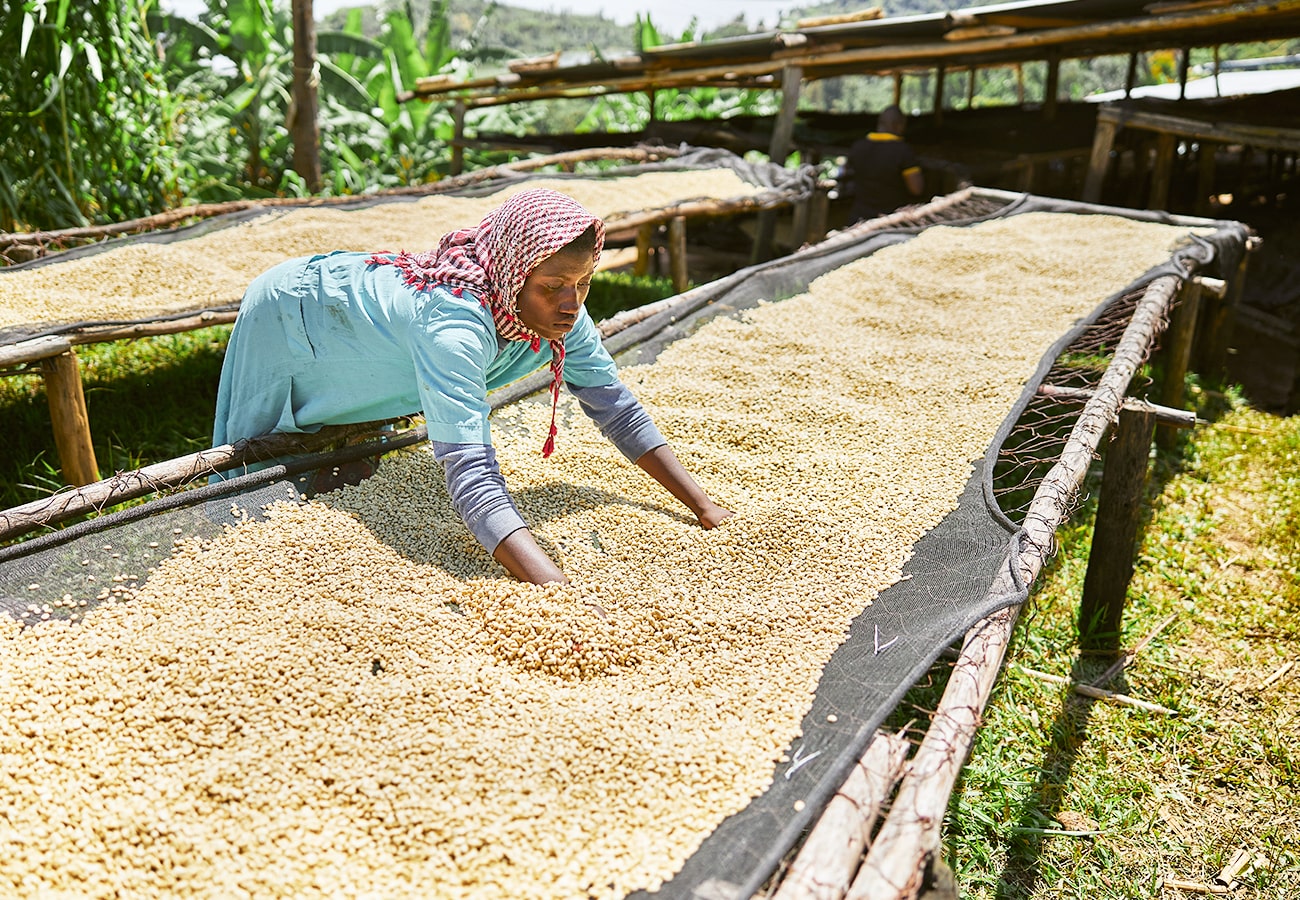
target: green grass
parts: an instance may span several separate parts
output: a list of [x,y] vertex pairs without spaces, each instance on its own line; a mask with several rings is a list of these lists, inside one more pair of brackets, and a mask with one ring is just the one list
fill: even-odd
[[[230,326],[217,326],[189,332],[122,342],[85,345],[77,348],[96,458],[102,476],[194,452],[209,447],[217,383]],[[57,450],[54,444],[44,383],[40,375],[21,375],[0,379],[0,417],[6,424],[7,437],[0,449],[0,506],[8,508],[48,495],[62,486]]]
[[[1267,684],[1269,677],[1300,654],[1300,417],[1274,418],[1238,404],[1185,441],[1179,455],[1157,458],[1149,484],[1148,518],[1125,613],[1123,642],[1129,648],[1171,614],[1176,618],[1107,688],[1171,708],[1174,716],[1088,700],[1024,674],[1020,666],[1089,681],[1109,662],[1079,656],[1075,622],[1088,555],[1095,504],[1089,503],[1060,530],[1058,554],[1044,573],[1017,628],[1011,651],[945,822],[946,855],[967,900],[1038,898],[1142,898],[1194,896],[1162,887],[1166,878],[1208,884],[1238,847],[1265,856],[1270,864],[1246,875],[1233,898],[1300,898],[1300,670]],[[944,673],[938,666],[934,686],[915,691],[896,720],[933,708]],[[1052,831],[1087,831],[1095,834],[1068,837]]]

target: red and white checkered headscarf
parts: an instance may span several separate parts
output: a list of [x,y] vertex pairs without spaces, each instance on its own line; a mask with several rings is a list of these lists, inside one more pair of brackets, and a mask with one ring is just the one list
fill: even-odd
[[[514,195],[475,226],[450,233],[442,238],[436,250],[417,254],[401,252],[391,256],[377,255],[367,261],[373,264],[392,264],[401,271],[406,283],[423,291],[446,286],[459,296],[464,289],[471,290],[491,313],[499,335],[508,340],[529,342],[533,352],[539,352],[542,338],[518,319],[517,304],[519,291],[532,270],[594,225],[596,234],[594,258],[598,258],[604,242],[604,223],[568,196],[548,189],[530,189]],[[552,454],[556,432],[555,410],[562,381],[565,350],[562,339],[548,341],[552,351],[552,421],[542,455]]]

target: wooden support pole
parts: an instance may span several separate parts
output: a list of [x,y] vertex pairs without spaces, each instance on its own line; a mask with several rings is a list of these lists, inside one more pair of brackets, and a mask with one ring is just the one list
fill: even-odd
[[945,66],[940,65],[936,67],[933,106],[933,119],[936,127],[942,126],[945,100],[945,86],[947,70]]
[[1217,144],[1201,138],[1198,143],[1197,178],[1196,194],[1194,208],[1196,215],[1207,216],[1211,210],[1211,198],[1214,193],[1216,157]]
[[76,354],[70,349],[66,352],[40,360],[45,384],[55,440],[64,479],[69,485],[80,486],[99,481],[99,473],[91,438],[88,414]]
[[781,74],[782,98],[769,148],[769,157],[775,165],[784,165],[792,149],[795,119],[797,114],[801,88],[803,69],[799,66],[790,65],[783,68]]
[[1043,108],[1043,117],[1045,122],[1053,122],[1057,115],[1061,58],[1054,53],[1047,59],[1047,75]]
[[1230,285],[1226,282],[1217,278],[1193,276],[1199,283],[1201,290],[1198,314],[1189,368],[1203,375],[1217,377],[1219,373],[1213,371],[1206,365],[1211,355],[1209,350],[1215,338],[1214,331],[1219,327],[1223,309],[1229,301]]
[[966,108],[969,109],[973,107],[973,101],[975,94],[976,68],[972,66],[968,69],[967,76],[968,76],[967,87]]
[[1126,99],[1130,98],[1134,87],[1136,86],[1136,81],[1137,63],[1138,55],[1137,50],[1129,53],[1125,83],[1125,95]]
[[1221,296],[1211,293],[1199,329],[1199,339],[1197,343],[1196,370],[1212,379],[1219,379],[1226,373],[1228,350],[1232,337],[1236,311],[1240,303],[1245,284],[1250,253],[1245,253],[1242,257],[1230,282]]
[[901,106],[903,83],[903,72],[900,70],[895,70],[893,77],[893,104],[897,106]]
[[1179,100],[1186,100],[1186,89],[1190,65],[1190,48],[1185,47],[1180,50],[1178,75],[1179,77]]
[[668,249],[670,270],[674,291],[679,294],[685,292],[689,287],[689,276],[687,256],[686,221],[685,217],[675,217],[668,223]]
[[1133,160],[1133,179],[1135,184],[1140,185],[1145,184],[1150,175],[1155,141],[1153,137],[1140,137],[1136,141],[1132,150]]
[[[783,166],[793,147],[793,134],[802,83],[803,68],[796,65],[787,65],[781,71],[782,101],[773,132],[769,149],[769,157],[773,163]],[[773,237],[775,230],[775,211],[765,210],[759,213],[757,231],[751,262],[758,263],[771,257]]]
[[1025,83],[1024,68],[1022,63],[1017,62],[1014,67],[1016,75],[1017,87],[1016,91],[1017,97],[1017,105],[1023,106],[1025,101]]
[[829,216],[830,198],[827,189],[815,189],[809,201],[810,208],[807,227],[804,237],[805,244],[817,244],[825,238],[829,229]]
[[1099,118],[1096,124],[1088,171],[1086,176],[1081,199],[1085,202],[1096,203],[1100,202],[1102,191],[1119,125],[1115,120]]
[[467,105],[464,100],[456,100],[452,106],[453,134],[449,172],[451,176],[460,175],[464,169],[464,130]]
[[634,276],[643,277],[650,273],[653,248],[653,240],[656,224],[646,222],[638,228],[636,234],[636,242],[637,258],[634,267]]
[[1168,205],[1170,183],[1172,178],[1174,158],[1178,140],[1177,136],[1168,132],[1160,132],[1157,138],[1155,164],[1152,172],[1148,208],[1155,210],[1165,210]]
[[[1184,402],[1185,390],[1185,377],[1189,368],[1198,317],[1202,288],[1200,280],[1192,279],[1184,283],[1179,301],[1172,311],[1163,344],[1164,367],[1160,396],[1161,405],[1174,408],[1181,408]],[[1170,450],[1177,442],[1177,428],[1161,425],[1157,431],[1157,445],[1164,450]]]
[[1156,421],[1154,412],[1124,407],[1120,410],[1112,441],[1106,451],[1105,464],[1090,554],[1078,619],[1079,646],[1090,652],[1110,652],[1118,650],[1124,605],[1131,577],[1152,438]]
[[793,204],[791,220],[791,227],[792,241],[796,245],[795,249],[807,242],[808,225],[811,214],[810,208],[816,193],[816,190],[810,196]]

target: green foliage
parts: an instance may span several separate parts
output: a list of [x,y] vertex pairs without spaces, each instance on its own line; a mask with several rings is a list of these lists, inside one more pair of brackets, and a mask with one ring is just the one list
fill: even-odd
[[102,0],[96,3],[75,3],[70,0],[20,0],[0,6],[0,229],[12,231],[127,219],[159,209],[176,199],[176,186],[170,174],[176,150],[168,116],[171,103],[134,0]]
[[672,296],[676,293],[670,278],[649,276],[641,277],[619,272],[600,272],[593,276],[591,290],[586,303],[590,315],[597,321],[608,318],[621,311],[639,307]]

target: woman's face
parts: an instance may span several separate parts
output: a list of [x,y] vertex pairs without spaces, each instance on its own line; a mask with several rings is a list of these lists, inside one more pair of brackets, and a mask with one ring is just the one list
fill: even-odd
[[546,340],[560,339],[572,329],[581,308],[587,297],[595,263],[590,254],[560,252],[548,258],[538,265],[526,279],[518,295],[517,304],[518,317],[526,327]]

